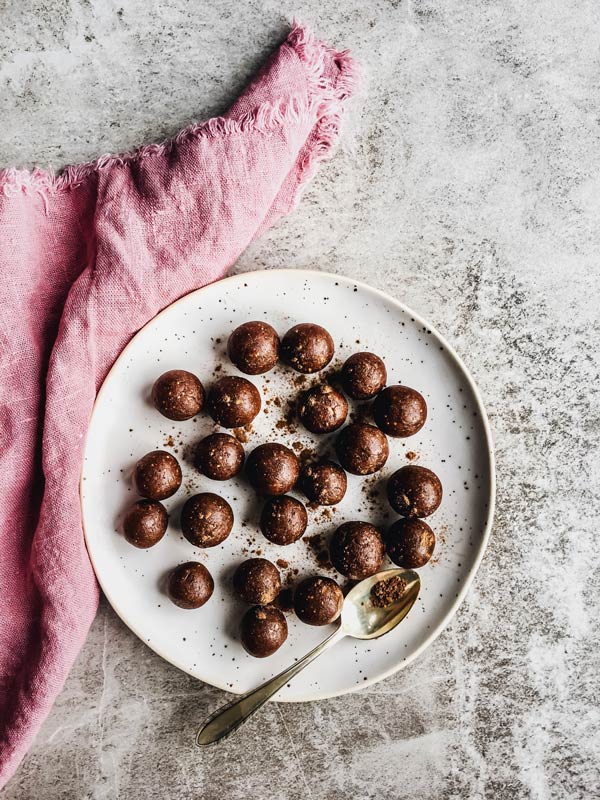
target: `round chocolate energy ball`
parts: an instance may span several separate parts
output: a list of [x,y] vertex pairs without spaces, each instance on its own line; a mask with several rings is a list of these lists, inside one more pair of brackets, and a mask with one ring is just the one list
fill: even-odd
[[200,472],[210,479],[221,481],[229,480],[241,471],[245,458],[243,447],[236,437],[223,433],[214,433],[201,440],[198,445],[195,457],[195,465]]
[[308,521],[307,510],[301,501],[289,496],[278,496],[270,499],[266,502],[261,514],[260,527],[264,536],[273,543],[280,545],[286,545],[291,544],[301,538],[306,529]]
[[394,385],[386,388],[378,395],[373,404],[373,413],[375,421],[379,428],[387,434],[394,437],[408,437],[417,433],[424,426],[427,416],[427,406],[424,397],[414,389],[400,385]]
[[167,585],[167,591],[172,601],[178,606],[185,609],[193,609],[201,607],[209,600],[214,590],[214,581],[209,571],[203,564],[196,562],[187,562],[173,569],[168,578]]
[[330,543],[330,557],[333,565],[337,571],[353,580],[362,580],[378,572],[384,559],[385,549],[382,537],[378,529],[369,523],[357,521],[343,523],[336,531]]
[[211,388],[208,398],[208,409],[213,420],[223,427],[230,428],[242,427],[250,423],[259,413],[261,406],[261,397],[259,391],[251,382],[244,378],[233,376],[225,376],[216,382]]
[[298,415],[301,421],[309,431],[320,434],[331,432],[342,426],[346,419],[348,412],[348,404],[344,396],[327,383],[322,385],[314,387],[303,394],[298,409]]
[[342,386],[347,395],[354,399],[363,401],[371,399],[377,395],[385,385],[387,380],[387,372],[383,360],[378,356],[369,352],[359,352],[350,356],[343,365],[341,373]]
[[234,574],[233,585],[235,591],[244,602],[252,604],[266,605],[273,602],[279,595],[281,588],[281,580],[279,572],[276,566],[265,558],[252,558],[241,563]]
[[125,538],[129,543],[139,548],[147,549],[153,546],[162,539],[167,529],[168,523],[168,514],[161,502],[145,499],[137,502],[127,511],[123,523],[123,530]]
[[228,354],[230,359],[239,370],[247,374],[253,375],[265,373],[274,367],[279,357],[279,337],[274,328],[262,321],[250,321],[239,326],[231,334],[228,341]]
[[386,537],[386,548],[389,558],[398,566],[404,568],[418,568],[424,566],[430,559],[435,549],[435,534],[428,524],[418,518],[400,518],[388,530]]
[[225,540],[229,535],[233,527],[234,517],[232,509],[228,502],[218,495],[211,493],[202,493],[193,496],[186,501],[181,513],[181,529],[186,539],[196,547],[204,548],[216,546]]
[[265,443],[255,448],[248,457],[246,467],[246,473],[251,484],[258,493],[265,496],[283,495],[292,489],[298,480],[300,468],[298,458],[292,450],[278,443]]
[[179,421],[188,420],[200,412],[204,404],[205,394],[202,384],[196,376],[189,372],[182,370],[171,370],[161,375],[153,385],[151,396],[153,404],[161,414],[169,419]]
[[360,475],[372,474],[382,468],[386,462],[389,455],[389,447],[385,435],[376,427],[363,423],[352,423],[343,429],[337,438],[336,451],[341,464],[350,473]]
[[393,509],[403,516],[408,518],[419,517],[427,517],[435,512],[441,503],[443,491],[441,482],[436,474],[427,468],[415,465],[407,465],[396,471],[389,479],[386,489],[389,502]]
[[134,484],[139,494],[149,499],[156,500],[163,500],[175,494],[181,485],[182,479],[182,474],[180,466],[176,458],[166,451],[157,450],[146,454],[136,463],[133,474]]
[[248,609],[242,619],[240,633],[241,642],[244,648],[250,655],[260,658],[269,656],[278,650],[287,638],[288,631],[285,616],[281,611],[273,606],[258,605]]
[[331,360],[334,353],[334,342],[329,333],[319,325],[308,323],[302,323],[291,328],[285,335],[281,344],[281,356],[284,362],[299,372],[304,373],[312,373],[322,370]]
[[301,473],[301,486],[304,493],[311,502],[328,506],[338,504],[344,497],[347,487],[347,477],[343,468],[333,462],[328,461],[317,464],[308,464]]
[[303,580],[296,589],[294,595],[294,610],[299,619],[306,624],[317,626],[326,625],[335,621],[341,614],[344,598],[341,588],[332,578],[320,576],[315,576]]

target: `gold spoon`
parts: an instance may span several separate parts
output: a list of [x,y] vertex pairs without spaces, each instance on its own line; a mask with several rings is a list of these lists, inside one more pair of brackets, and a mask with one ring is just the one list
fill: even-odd
[[[378,638],[396,627],[409,612],[416,600],[420,589],[420,577],[413,570],[390,569],[378,573],[358,583],[345,598],[339,623],[333,633],[316,647],[287,669],[255,689],[225,705],[212,714],[197,734],[196,743],[200,746],[213,744],[231,734],[304,668],[321,654],[346,636],[365,640]],[[375,585],[397,576],[402,578],[406,584],[400,596],[383,607],[374,605],[371,591]]]

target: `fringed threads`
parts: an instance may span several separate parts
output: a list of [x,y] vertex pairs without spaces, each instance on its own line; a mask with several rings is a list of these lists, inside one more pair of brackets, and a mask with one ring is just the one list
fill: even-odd
[[[286,42],[296,53],[303,64],[307,73],[309,97],[295,95],[283,101],[258,106],[237,119],[218,117],[189,126],[163,142],[145,145],[131,152],[105,155],[91,162],[68,166],[59,174],[37,168],[30,170],[11,168],[0,170],[0,194],[8,196],[20,193],[40,193],[44,195],[75,188],[96,176],[99,171],[110,167],[126,165],[134,161],[166,152],[191,138],[231,136],[244,133],[251,129],[264,133],[280,127],[290,121],[316,115],[317,121],[308,152],[300,166],[299,185],[303,184],[312,176],[318,162],[327,157],[338,137],[343,102],[356,91],[358,83],[358,68],[346,50],[338,53],[315,39],[310,31],[295,21]],[[340,72],[334,85],[329,82],[325,70],[325,58],[333,58]]]
[[74,189],[107,167],[122,166],[147,157],[167,152],[189,139],[204,137],[211,138],[242,134],[252,129],[262,133],[266,133],[310,113],[309,100],[300,96],[293,96],[284,102],[280,101],[273,104],[263,104],[247,112],[238,119],[220,117],[212,118],[202,123],[194,124],[178,132],[176,136],[159,143],[151,143],[128,153],[104,155],[91,162],[68,166],[59,174],[37,168],[30,171],[11,168],[0,171],[0,192],[7,196],[22,192],[26,194],[35,193],[50,194],[69,189]]
[[[360,71],[358,65],[347,50],[339,52],[316,40],[310,31],[295,21],[286,42],[293,48],[305,66],[311,97],[318,102],[317,122],[305,155],[300,165],[298,177],[298,191],[295,199],[298,200],[302,188],[313,176],[320,162],[330,158],[339,138],[343,111],[346,101],[356,93],[360,86]],[[326,73],[326,57],[335,64],[339,71],[337,78],[332,84]]]

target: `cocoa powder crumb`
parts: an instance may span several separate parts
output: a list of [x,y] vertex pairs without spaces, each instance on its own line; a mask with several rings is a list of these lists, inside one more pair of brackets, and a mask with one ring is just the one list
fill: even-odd
[[301,468],[303,468],[310,462],[316,460],[314,452],[309,448],[305,448],[299,452],[299,457]]
[[317,534],[304,538],[304,540],[308,545],[312,552],[319,566],[326,569],[333,568],[329,558],[329,554],[326,540],[323,534]]
[[306,375],[300,374],[293,377],[292,382],[295,387],[299,389],[304,387],[306,384],[308,379]]
[[327,383],[332,384],[341,383],[341,362],[337,362],[332,366],[330,366],[326,371],[322,372],[320,377]]
[[289,563],[285,560],[280,558],[276,561],[277,566],[278,566],[283,569],[285,569],[289,567]]
[[381,581],[375,584],[371,589],[370,596],[373,606],[380,608],[384,608],[390,605],[400,598],[405,592],[407,584],[406,580],[398,575],[392,577]]
[[291,611],[293,608],[293,590],[290,588],[286,588],[281,591],[276,599],[273,603],[282,611]]
[[408,460],[411,461],[416,460],[414,459],[418,458],[418,454],[413,451],[407,451],[405,455]]
[[308,546],[316,552],[322,548],[324,543],[324,539],[323,534],[315,534],[310,536],[304,537],[303,541],[305,541]]
[[248,431],[244,428],[234,428],[232,432],[237,439],[240,443],[244,443],[248,442]]

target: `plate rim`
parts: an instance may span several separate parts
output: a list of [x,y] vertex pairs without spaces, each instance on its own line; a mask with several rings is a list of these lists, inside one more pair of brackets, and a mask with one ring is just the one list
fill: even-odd
[[356,685],[335,691],[313,691],[292,699],[275,696],[272,700],[276,702],[293,703],[308,702],[333,698],[356,692],[380,682],[411,664],[444,632],[462,604],[475,578],[488,545],[495,515],[496,497],[496,464],[493,435],[480,390],[472,375],[455,349],[431,323],[401,301],[384,291],[346,275],[326,271],[307,269],[267,268],[238,273],[217,279],[180,297],[161,310],[136,331],[112,364],[95,396],[84,440],[82,467],[79,485],[79,496],[84,543],[97,581],[110,606],[125,625],[145,645],[170,664],[199,681],[236,696],[241,696],[243,692],[234,692],[230,686],[215,683],[199,678],[145,639],[128,620],[126,615],[113,600],[99,576],[90,549],[85,521],[83,498],[83,481],[89,433],[96,408],[102,396],[108,389],[116,365],[126,354],[139,334],[178,304],[215,286],[234,281],[255,280],[260,277],[293,273],[307,278],[321,277],[358,287],[393,305],[429,330],[439,339],[465,378],[474,396],[484,431],[489,462],[489,504],[485,526],[475,558],[458,594],[437,626],[415,651],[390,668]]

